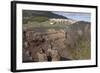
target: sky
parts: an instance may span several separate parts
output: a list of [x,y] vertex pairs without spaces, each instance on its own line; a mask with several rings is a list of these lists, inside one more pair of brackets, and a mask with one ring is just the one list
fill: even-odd
[[91,22],[91,14],[89,13],[85,13],[73,12],[53,12],[53,13],[61,15],[66,17],[69,18],[79,21],[86,21]]

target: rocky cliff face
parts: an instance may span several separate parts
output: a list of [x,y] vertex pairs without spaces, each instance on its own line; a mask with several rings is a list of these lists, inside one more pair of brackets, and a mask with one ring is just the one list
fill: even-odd
[[62,57],[66,60],[67,59],[77,60],[88,59],[92,58],[90,57],[91,55],[90,56],[91,52],[91,48],[90,45],[91,47],[90,42],[91,42],[90,38],[91,40],[90,33],[91,33],[90,30],[90,23],[85,23],[87,22],[83,23],[78,22],[76,23],[75,23],[71,25],[68,26],[68,29],[57,29],[51,28],[53,29],[47,29],[44,31],[42,32],[38,30],[40,29],[36,29],[39,31],[33,30],[27,30],[26,33],[27,31],[26,35],[26,39],[29,43],[30,44],[28,48],[28,49],[32,54],[33,59],[35,56],[36,58],[36,53],[38,52],[40,48],[43,48],[46,52],[48,48],[56,48],[58,51],[61,57]]
[[77,22],[73,24],[70,26],[70,30],[67,30],[66,35],[66,48],[68,48],[68,50],[70,53],[69,52],[69,57],[73,59],[90,59],[91,47],[90,43],[91,41],[91,34],[90,30],[91,32],[90,23],[81,21],[79,22]]

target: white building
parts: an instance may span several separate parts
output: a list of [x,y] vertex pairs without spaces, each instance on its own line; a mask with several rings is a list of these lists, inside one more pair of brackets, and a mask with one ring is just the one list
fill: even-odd
[[58,23],[61,24],[72,24],[76,22],[75,20],[67,19],[55,18],[51,18],[53,19],[49,19],[51,25],[52,24]]

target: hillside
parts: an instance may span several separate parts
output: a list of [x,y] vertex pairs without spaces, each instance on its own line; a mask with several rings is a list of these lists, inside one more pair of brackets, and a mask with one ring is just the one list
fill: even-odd
[[23,10],[23,15],[24,17],[28,17],[33,16],[33,17],[38,16],[42,16],[50,18],[59,18],[68,19],[66,17],[56,14],[53,13],[49,11],[39,11],[27,10]]
[[27,10],[23,10],[23,24],[26,24],[30,21],[40,22],[44,22],[50,19],[51,18],[56,18],[65,19],[69,19],[65,17],[60,15],[55,14],[49,11],[39,11]]

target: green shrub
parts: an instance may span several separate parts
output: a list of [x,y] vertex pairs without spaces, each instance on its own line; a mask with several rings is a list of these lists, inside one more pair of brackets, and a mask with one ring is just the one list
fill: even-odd
[[37,16],[35,17],[31,17],[30,21],[33,22],[44,22],[48,20],[50,18],[42,16]]

